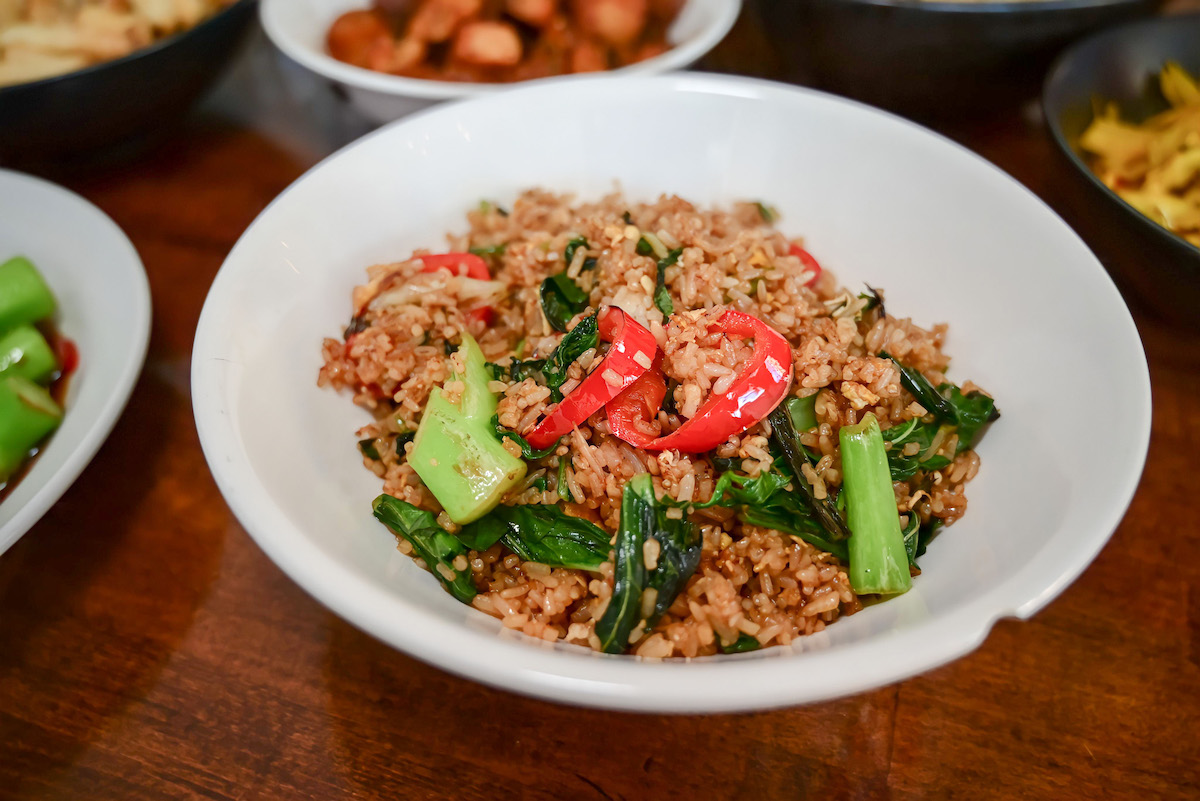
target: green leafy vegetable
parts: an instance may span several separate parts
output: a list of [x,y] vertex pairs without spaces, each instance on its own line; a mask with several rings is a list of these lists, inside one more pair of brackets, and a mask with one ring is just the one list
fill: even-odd
[[772,438],[784,456],[785,462],[790,469],[795,480],[794,485],[799,491],[800,497],[827,534],[827,539],[836,542],[844,540],[850,536],[850,530],[838,512],[835,504],[828,496],[822,500],[815,497],[812,486],[804,476],[802,468],[807,460],[799,434],[792,422],[787,406],[781,405],[771,412],[768,418],[772,428]]
[[404,431],[397,434],[395,441],[395,451],[398,456],[404,456],[405,452],[405,445],[415,439],[416,431]]
[[[665,613],[697,568],[701,553],[700,530],[683,514],[676,518],[669,514],[670,506],[656,499],[650,474],[640,474],[626,483],[623,496],[620,529],[616,539],[613,595],[595,630],[605,653],[622,653],[628,648],[630,635],[641,622],[648,629]],[[651,538],[659,545],[654,569],[648,569],[645,560],[645,545]],[[649,591],[653,591],[653,604],[650,603]]]
[[508,506],[502,505],[480,520],[463,527],[458,537],[463,544],[474,550],[486,550],[498,541],[522,559],[552,566],[586,570],[596,572],[607,559],[610,551],[610,537],[604,530],[586,520],[568,514],[557,506],[547,505],[530,505]]
[[796,432],[805,432],[817,426],[817,422],[815,410],[816,393],[804,398],[788,398],[784,403],[789,417]]
[[955,411],[958,427],[957,431],[959,438],[957,449],[959,453],[974,447],[987,426],[999,418],[1000,414],[992,398],[980,392],[972,392],[964,395],[958,386],[946,384],[938,389],[946,394]]
[[556,331],[565,332],[569,321],[587,307],[588,296],[564,271],[551,276],[543,281],[540,290],[541,306],[547,320]]
[[989,424],[1000,418],[1000,412],[996,409],[994,400],[981,392],[962,393],[960,388],[948,382],[935,389],[927,378],[919,371],[906,366],[885,352],[881,352],[880,356],[891,360],[900,371],[902,384],[924,408],[931,412],[942,422],[957,426],[959,438],[957,453],[973,448]]
[[564,501],[569,501],[572,499],[567,480],[567,476],[568,460],[566,455],[559,457],[557,484],[557,492],[560,499]]
[[721,651],[726,654],[742,653],[760,650],[761,646],[756,638],[744,633],[740,633],[738,639],[734,642],[728,645],[720,645]]
[[467,551],[461,542],[438,526],[433,514],[386,494],[376,498],[372,505],[373,512],[376,518],[395,533],[408,541],[438,579],[455,598],[468,604],[477,592],[472,580],[470,569],[460,571],[452,564],[458,556],[466,557]]
[[363,455],[372,460],[379,460],[380,456],[375,445],[376,440],[373,438],[369,438],[358,441],[358,446]]
[[677,248],[670,251],[667,256],[657,262],[657,274],[654,301],[657,308],[666,316],[670,316],[673,312],[673,303],[665,284],[665,269],[677,263],[683,248]]
[[599,342],[598,327],[598,314],[593,314],[584,318],[566,334],[547,360],[542,370],[547,386],[557,390],[566,381],[568,368],[586,351],[597,347]]
[[761,218],[765,222],[769,224],[776,222],[779,218],[777,210],[772,207],[761,202],[757,202],[756,205]]
[[500,243],[488,246],[482,246],[469,248],[469,253],[483,257],[497,257],[502,256],[505,252],[507,247],[507,243]]
[[646,256],[653,254],[653,248],[650,242],[646,238],[645,236],[641,236],[635,248],[635,252],[639,255]]
[[915,560],[918,555],[920,527],[919,515],[914,511],[909,514],[909,518],[906,525],[902,530],[902,537],[904,544],[904,548],[911,568],[920,569]]

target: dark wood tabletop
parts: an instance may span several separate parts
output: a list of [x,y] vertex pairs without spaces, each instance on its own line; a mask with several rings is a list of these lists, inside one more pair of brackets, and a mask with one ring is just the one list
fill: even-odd
[[[1159,320],[1149,303],[1130,298],[1150,364],[1154,395],[1153,435],[1145,475],[1127,517],[1093,565],[1048,608],[1027,622],[1000,621],[977,652],[922,676],[847,699],[789,710],[722,716],[643,716],[576,709],[512,695],[448,675],[371,639],[317,604],[268,560],[229,512],[204,462],[192,417],[189,372],[192,337],[208,286],[237,237],[272,198],[320,158],[369,128],[328,87],[283,62],[255,35],[217,92],[156,148],[121,164],[55,177],[96,203],[129,234],[146,265],[155,310],[149,358],[128,406],[104,448],[60,502],[0,560],[0,799],[69,799],[682,798],[1178,799],[1200,797],[1200,533],[1196,512],[1200,445],[1200,336],[1195,325]],[[1084,236],[1113,273],[1154,269],[1131,242],[1096,222],[1102,199],[1069,174],[1032,107],[998,118],[939,126],[1031,187]],[[745,22],[707,65],[770,75],[771,56]]]

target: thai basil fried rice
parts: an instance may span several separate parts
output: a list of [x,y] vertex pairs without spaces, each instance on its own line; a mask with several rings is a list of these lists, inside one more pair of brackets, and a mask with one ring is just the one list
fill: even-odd
[[931,534],[966,513],[965,486],[980,468],[973,444],[997,414],[990,398],[969,383],[958,388],[946,382],[945,325],[924,329],[892,313],[876,291],[847,292],[800,245],[773,228],[774,212],[760,203],[737,204],[730,210],[701,210],[676,196],[636,205],[615,194],[593,204],[531,189],[508,210],[486,203],[468,214],[470,232],[449,238],[449,253],[417,253],[408,260],[368,268],[369,281],[353,292],[354,316],[342,339],[326,339],[319,385],[348,389],[377,419],[358,432],[365,465],[385,482],[374,512],[397,535],[400,551],[413,555],[459,599],[534,637],[653,657],[694,656],[786,644],[862,607],[858,595],[903,593]]

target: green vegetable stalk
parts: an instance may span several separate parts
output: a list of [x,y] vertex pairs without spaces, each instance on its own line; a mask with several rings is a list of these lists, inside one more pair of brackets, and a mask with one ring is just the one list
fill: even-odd
[[6,482],[18,469],[32,450],[61,423],[63,411],[44,388],[22,376],[0,376],[0,484]]
[[10,376],[18,375],[36,382],[46,382],[59,368],[58,361],[52,349],[40,332],[30,324],[18,326],[0,335],[0,375]]
[[876,418],[868,413],[858,425],[842,427],[839,431],[843,472],[843,493],[851,536],[848,543],[850,560],[849,577],[855,591],[862,594],[896,594],[906,592],[911,586],[909,561],[900,524],[884,442]]
[[523,479],[527,469],[524,461],[508,452],[496,437],[492,421],[497,409],[497,398],[487,389],[490,378],[483,355],[473,338],[464,334],[460,352],[464,366],[464,375],[455,377],[464,382],[465,388],[458,402],[453,404],[440,389],[432,392],[421,419],[409,457],[409,462],[452,520],[461,525],[479,519],[497,506],[503,496]]
[[5,331],[20,325],[35,323],[54,314],[56,307],[55,299],[45,282],[32,263],[24,257],[15,257],[0,265],[0,331]]

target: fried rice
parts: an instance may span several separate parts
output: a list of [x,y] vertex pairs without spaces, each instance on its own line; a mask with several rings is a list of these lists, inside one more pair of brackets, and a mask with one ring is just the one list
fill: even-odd
[[[534,188],[518,196],[508,210],[486,201],[467,215],[467,233],[447,235],[448,251],[487,253],[492,280],[504,287],[483,316],[470,287],[423,270],[422,250],[403,261],[372,266],[352,297],[356,318],[344,337],[325,339],[318,384],[347,392],[376,419],[354,434],[364,445],[364,466],[379,476],[386,494],[432,513],[445,532],[461,531],[411,465],[412,440],[432,391],[439,387],[452,399],[461,390],[456,350],[466,333],[474,337],[488,361],[498,365],[550,355],[565,337],[548,322],[539,293],[545,280],[562,272],[586,294],[588,310],[615,306],[654,335],[669,394],[651,425],[665,433],[680,429],[712,396],[729,390],[754,352],[753,342],[724,334],[713,324],[732,308],[761,320],[788,340],[793,361],[789,396],[810,399],[816,424],[799,434],[811,461],[802,471],[816,498],[834,498],[843,483],[838,431],[873,414],[884,431],[914,420],[928,423],[935,418],[904,385],[899,363],[939,386],[946,383],[945,324],[924,328],[891,313],[877,293],[844,290],[831,272],[796,254],[803,243],[776,230],[773,210],[757,202],[739,203],[724,209],[702,209],[674,195],[636,204],[615,193],[592,203]],[[644,619],[629,635],[628,652],[643,657],[693,657],[790,643],[862,608],[843,561],[792,533],[750,524],[732,507],[686,508],[709,500],[724,469],[752,479],[771,471],[776,462],[769,420],[760,420],[704,453],[640,449],[614,435],[603,407],[573,428],[547,456],[529,459],[525,478],[502,498],[505,505],[552,505],[617,537],[626,482],[649,473],[656,495],[673,499],[700,532],[700,563],[669,606],[649,627]],[[469,570],[475,608],[530,636],[602,649],[595,629],[614,592],[613,556],[592,572],[525,560],[499,542],[455,557],[449,572]],[[974,449],[960,447],[955,432],[939,430],[937,468],[892,483],[901,524],[925,531],[957,521],[967,509],[965,489],[981,466]],[[555,408],[555,392],[534,377],[499,376],[487,388],[498,397],[497,425],[526,436]],[[605,362],[601,344],[576,358],[558,392],[565,398]],[[680,251],[661,277],[674,309],[669,316],[655,303],[661,250]],[[645,541],[645,566],[655,567],[657,541]],[[434,570],[416,555],[407,538],[397,536],[398,548]],[[506,438],[504,447],[519,457],[520,445]],[[916,458],[912,443],[902,446],[906,456]],[[567,327],[578,325],[588,312],[580,312]],[[962,392],[980,391],[968,382]]]

